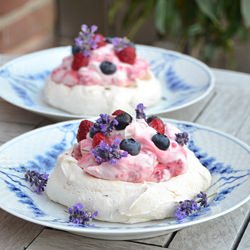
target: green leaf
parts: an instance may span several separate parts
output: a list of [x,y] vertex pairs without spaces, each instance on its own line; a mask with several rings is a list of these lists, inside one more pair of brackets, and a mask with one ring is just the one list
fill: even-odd
[[165,24],[166,20],[166,18],[167,0],[157,0],[156,6],[155,9],[155,24],[157,31],[161,34],[165,34],[166,30]]
[[214,13],[215,13],[213,8],[215,3],[212,2],[214,1],[208,0],[196,0],[196,2],[198,6],[201,11],[202,12],[215,23],[218,23],[218,21]]
[[129,39],[133,39],[133,38],[140,28],[147,20],[151,14],[152,10],[154,7],[154,0],[149,0],[142,2],[144,3],[144,7],[142,12],[137,19],[133,21],[133,26],[131,27],[129,32],[127,36],[128,36]]
[[241,0],[241,11],[244,21],[245,25],[248,27],[250,27],[250,1],[248,0]]
[[[136,23],[139,17],[140,18],[144,9],[145,9],[145,5],[146,5],[145,1],[137,0],[131,0],[128,6],[127,7],[123,20],[124,28],[127,29],[134,25],[135,21]],[[125,0],[122,1],[126,2]]]
[[205,44],[203,49],[201,53],[201,56],[203,60],[207,63],[210,63],[212,60],[214,55],[215,49],[216,51],[216,46],[213,44]]
[[201,24],[197,23],[194,24],[189,26],[187,30],[188,35],[192,37],[198,35],[199,33],[200,35],[202,31],[202,27]]
[[109,24],[113,24],[114,20],[115,17],[123,6],[124,5],[124,1],[120,0],[116,0],[111,6],[109,10],[108,11],[108,22]]

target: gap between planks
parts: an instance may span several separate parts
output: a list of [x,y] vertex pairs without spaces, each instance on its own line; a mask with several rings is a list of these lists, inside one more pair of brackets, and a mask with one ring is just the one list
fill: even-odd
[[54,230],[48,229],[44,229],[42,233],[30,244],[27,250],[41,250],[39,249],[48,250],[52,250],[56,249],[65,250],[71,249],[78,250],[86,249],[93,250],[99,249],[106,250],[114,249],[119,250],[126,250],[130,249],[143,250],[153,250],[162,249],[162,247],[155,246],[138,243],[134,242],[124,241],[116,241],[100,240],[88,238],[61,231]]

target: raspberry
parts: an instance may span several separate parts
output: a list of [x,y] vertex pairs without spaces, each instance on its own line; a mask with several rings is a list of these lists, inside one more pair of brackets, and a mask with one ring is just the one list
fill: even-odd
[[81,52],[76,53],[74,54],[74,58],[71,66],[73,70],[77,71],[80,68],[88,65],[89,61],[89,57],[84,56]]
[[111,114],[114,116],[117,116],[122,114],[126,112],[124,111],[119,109],[115,111]]
[[161,119],[155,116],[151,116],[153,117],[149,117],[147,120],[148,125],[155,129],[158,133],[163,134],[165,133],[165,125]]
[[135,63],[136,55],[135,48],[133,47],[127,47],[121,50],[122,51],[117,51],[115,52],[120,61],[126,63],[130,64],[134,64]]
[[86,137],[90,129],[94,124],[94,123],[88,120],[84,120],[80,123],[77,134],[76,138],[77,136],[77,141],[79,142],[84,139],[86,139]]
[[104,40],[106,40],[104,36],[100,34],[95,34],[94,36],[94,40],[97,40],[97,48],[101,47],[106,45],[106,41]]
[[95,134],[93,138],[92,144],[93,148],[99,145],[101,141],[103,141],[107,143],[108,145],[109,143],[109,141],[107,137],[103,134],[99,132]]

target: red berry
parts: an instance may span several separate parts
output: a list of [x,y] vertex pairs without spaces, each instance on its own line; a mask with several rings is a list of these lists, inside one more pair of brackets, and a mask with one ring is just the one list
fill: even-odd
[[126,112],[124,111],[119,109],[115,111],[111,114],[114,116],[117,116],[122,114]]
[[115,52],[120,61],[126,63],[130,64],[134,64],[135,62],[136,56],[136,52],[134,47],[127,47],[119,51],[117,51]]
[[95,34],[94,36],[94,40],[98,39],[97,40],[97,48],[101,47],[106,45],[105,38],[103,35],[99,34]]
[[77,136],[77,141],[79,142],[84,139],[86,139],[86,137],[90,129],[94,124],[94,123],[88,120],[84,120],[80,123],[77,134],[76,138]]
[[89,57],[84,56],[83,53],[79,52],[75,54],[74,55],[73,61],[71,66],[73,70],[77,71],[80,68],[88,65],[89,61]]
[[99,132],[95,134],[93,138],[92,144],[93,148],[99,145],[101,141],[103,141],[107,143],[108,145],[109,143],[109,141],[107,137],[103,134]]
[[155,129],[158,133],[163,134],[165,133],[165,125],[161,119],[157,117],[149,117],[147,120],[149,126],[150,126]]

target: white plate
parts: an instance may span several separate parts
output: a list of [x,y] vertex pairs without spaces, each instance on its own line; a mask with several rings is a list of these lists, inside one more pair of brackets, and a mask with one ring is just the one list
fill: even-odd
[[0,207],[10,213],[21,218],[38,224],[95,238],[116,240],[121,239],[136,239],[157,236],[181,229],[181,228],[193,225],[210,220],[223,215],[239,207],[250,199],[250,149],[247,145],[232,137],[218,131],[194,124],[176,121],[171,121],[182,130],[189,133],[191,138],[189,146],[205,166],[211,171],[212,177],[212,184],[208,191],[208,194],[217,193],[210,202],[209,206],[180,223],[173,218],[129,225],[127,224],[111,223],[94,221],[95,227],[83,227],[77,226],[68,222],[68,216],[64,207],[49,200],[45,194],[39,195],[33,192],[28,184],[24,179],[24,172],[29,169],[34,169],[40,172],[50,172],[55,164],[56,159],[59,154],[71,146],[75,139],[75,132],[78,125],[79,121],[70,121],[56,124],[38,129],[20,136],[1,146],[0,149],[0,183],[1,187],[0,192]]
[[[160,81],[162,85],[162,99],[158,104],[147,110],[147,114],[158,114],[177,110],[188,106],[199,101],[209,94],[214,85],[214,77],[210,69],[203,63],[193,58],[176,52],[168,51],[163,49],[147,46],[138,45],[137,50],[140,56],[148,60],[155,75]],[[29,54],[16,59],[8,63],[0,69],[0,96],[7,101],[21,108],[53,118],[62,120],[80,118],[84,116],[74,115],[52,107],[45,103],[43,97],[43,91],[44,83],[51,71],[61,63],[62,58],[70,54],[70,47],[59,47],[45,50]]]

